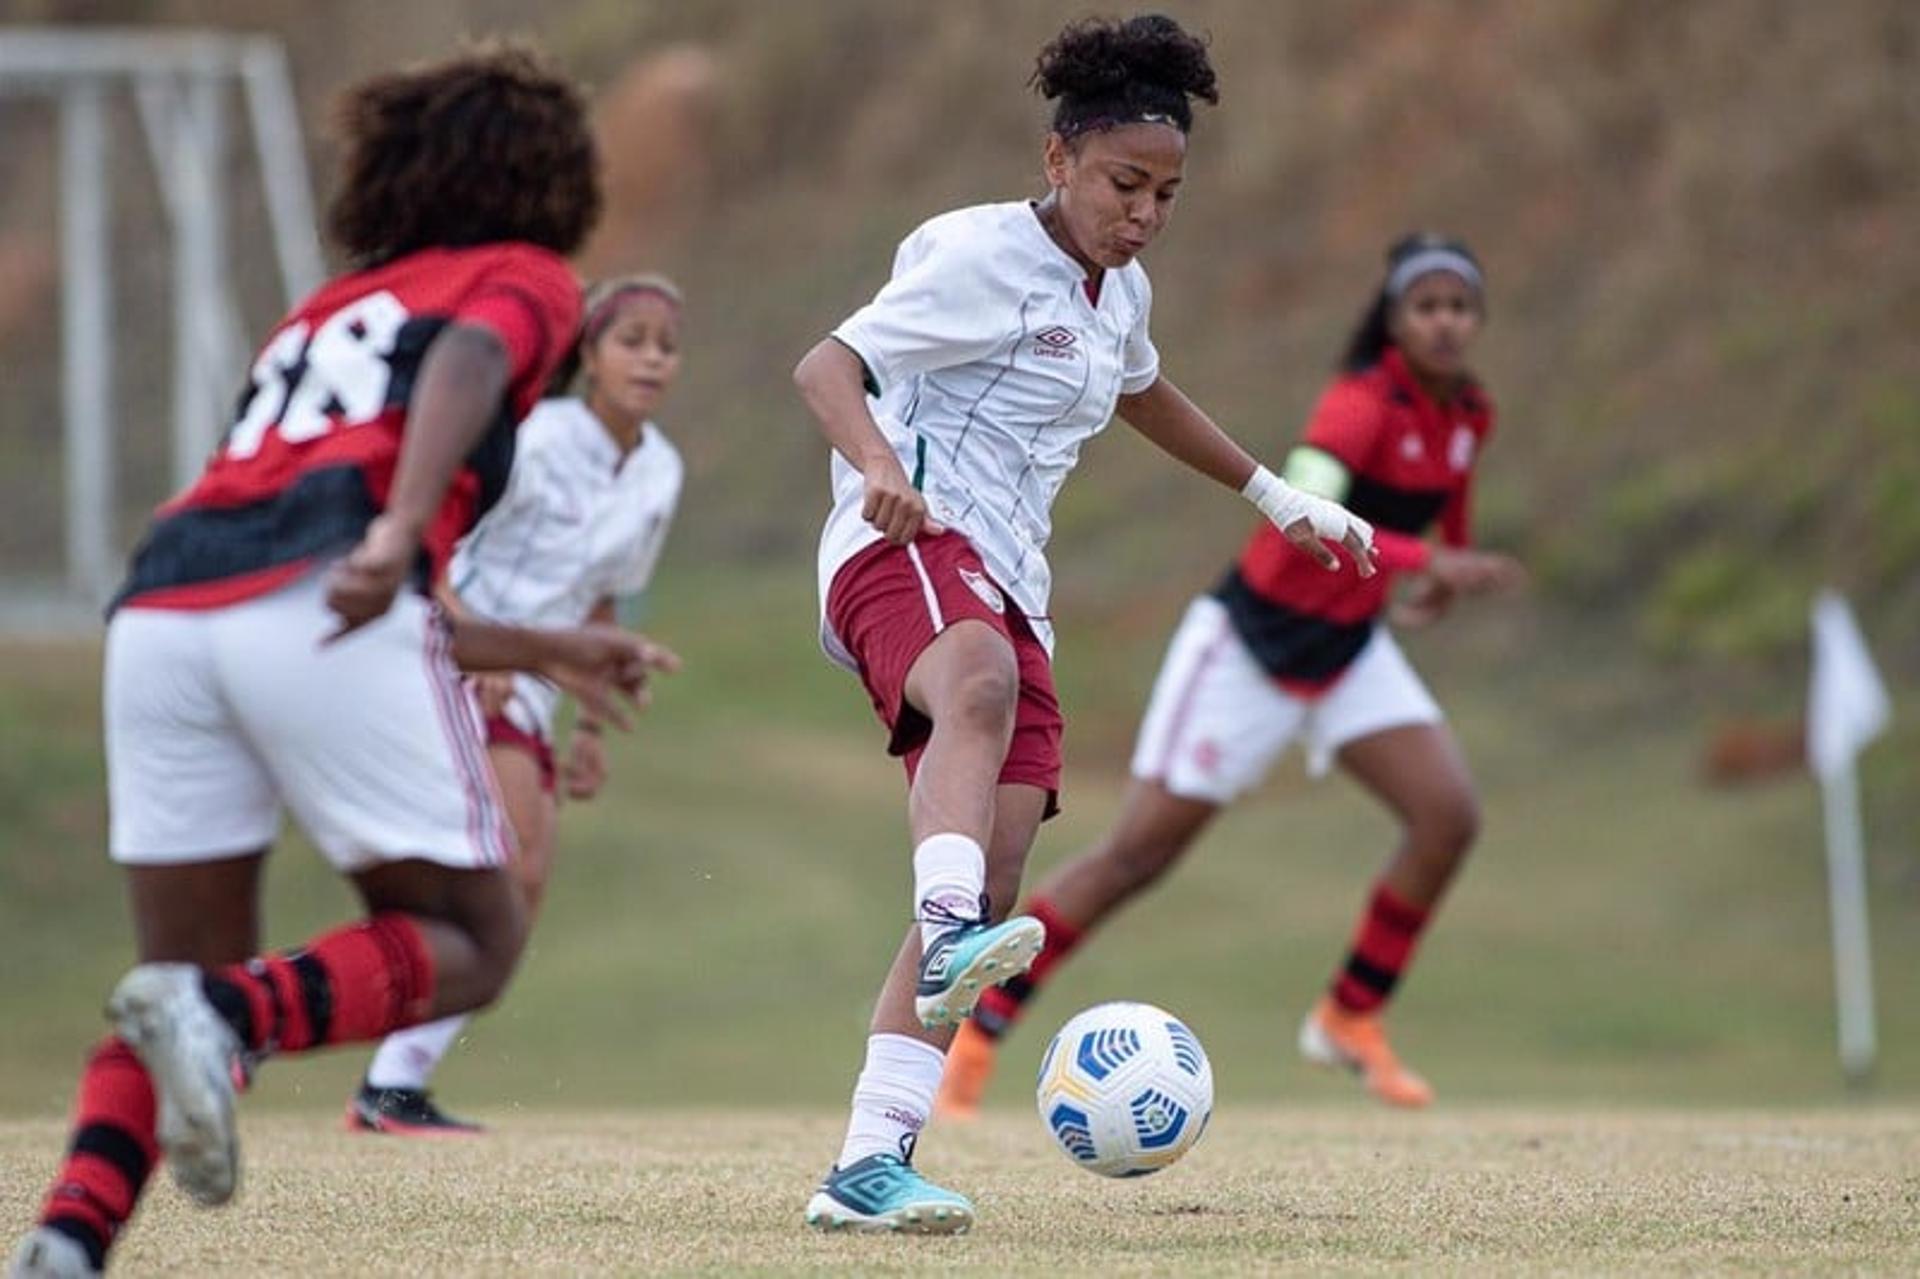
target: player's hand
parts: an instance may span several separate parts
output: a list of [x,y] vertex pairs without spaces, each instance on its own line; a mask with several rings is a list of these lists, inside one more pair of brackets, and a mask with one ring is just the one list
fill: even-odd
[[1464,595],[1492,594],[1517,589],[1527,581],[1526,570],[1515,558],[1504,554],[1447,547],[1437,547],[1432,551],[1427,573],[1456,593]]
[[862,517],[893,545],[907,545],[923,532],[933,536],[945,532],[945,528],[931,517],[924,495],[914,487],[894,455],[890,451],[870,458],[863,466],[864,494]]
[[1281,527],[1281,531],[1294,546],[1304,551],[1327,570],[1337,570],[1341,563],[1334,546],[1342,547],[1351,555],[1361,578],[1372,577],[1377,570],[1377,551],[1373,543],[1373,530],[1369,523],[1336,504],[1313,498],[1332,510],[1328,514],[1304,515]]
[[546,633],[549,655],[537,672],[571,695],[593,719],[626,731],[632,727],[628,707],[638,712],[647,704],[649,678],[655,673],[669,673],[680,669],[680,659],[670,649],[641,635],[610,625],[590,625]]
[[484,716],[491,718],[503,714],[514,693],[514,681],[511,673],[502,671],[490,671],[469,676],[474,693]]
[[384,513],[371,520],[359,545],[334,567],[327,586],[326,601],[329,608],[341,618],[341,625],[329,639],[336,639],[384,615],[414,567],[419,551],[419,535]]
[[577,725],[571,739],[568,756],[563,769],[563,780],[567,797],[574,800],[592,800],[602,788],[607,778],[604,743],[598,731],[584,731]]
[[1389,607],[1389,619],[1393,626],[1412,629],[1430,625],[1442,619],[1450,609],[1457,593],[1440,579],[1429,574],[1422,574],[1413,580],[1406,592]]

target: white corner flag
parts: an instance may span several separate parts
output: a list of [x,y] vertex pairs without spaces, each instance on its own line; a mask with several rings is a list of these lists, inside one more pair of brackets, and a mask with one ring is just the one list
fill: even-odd
[[1831,903],[1841,1065],[1849,1080],[1860,1082],[1870,1073],[1877,1052],[1868,923],[1863,832],[1855,760],[1861,750],[1884,731],[1890,716],[1890,699],[1848,605],[1838,594],[1827,590],[1816,599],[1812,615],[1812,671],[1807,720],[1807,756],[1823,790]]

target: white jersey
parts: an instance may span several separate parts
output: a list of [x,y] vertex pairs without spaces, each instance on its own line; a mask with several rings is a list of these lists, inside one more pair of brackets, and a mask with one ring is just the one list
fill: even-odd
[[[466,609],[498,623],[565,628],[584,623],[600,599],[640,593],[652,576],[683,486],[684,466],[676,449],[655,424],[647,423],[638,446],[625,455],[581,399],[542,400],[520,427],[508,486],[500,501],[456,548],[448,578]],[[560,696],[555,687],[533,676],[519,675],[509,715],[524,730],[547,736]]]
[[[1158,377],[1158,355],[1149,337],[1150,285],[1138,261],[1105,274],[1097,302],[1085,291],[1085,271],[1048,235],[1031,204],[1018,202],[964,208],[933,218],[905,238],[897,252],[890,281],[832,334],[861,357],[879,392],[870,403],[879,426],[939,522],[966,535],[991,573],[1028,617],[1036,634],[1051,651],[1052,629],[1048,618],[1051,571],[1043,553],[1051,531],[1051,507],[1084,442],[1106,428],[1119,395],[1145,391]],[[836,662],[852,667],[847,651],[824,621],[826,592],[840,566],[881,537],[862,517],[863,476],[836,452],[830,463],[834,504],[818,552],[823,645]]]

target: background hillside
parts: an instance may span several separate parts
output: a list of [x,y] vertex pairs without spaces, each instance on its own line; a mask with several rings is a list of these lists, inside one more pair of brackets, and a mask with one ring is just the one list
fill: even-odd
[[[1719,663],[1793,651],[1815,582],[1848,586],[1897,632],[1920,626],[1920,109],[1920,9],[1897,0],[1527,4],[1361,3],[1313,7],[1219,0],[1167,7],[1213,35],[1226,98],[1196,131],[1189,187],[1172,230],[1153,251],[1158,335],[1172,373],[1249,440],[1278,455],[1298,425],[1392,235],[1416,225],[1451,229],[1475,243],[1490,266],[1494,322],[1480,361],[1505,413],[1482,504],[1488,538],[1526,553],[1550,605],[1656,655]],[[705,483],[677,550],[684,562],[799,555],[818,510],[819,445],[798,419],[785,375],[798,351],[882,281],[894,242],[921,218],[956,204],[1034,193],[1043,108],[1022,86],[1037,45],[1081,5],[813,0],[808,4],[575,2],[241,3],[236,0],[8,0],[13,19],[159,20],[279,31],[288,40],[324,195],[332,156],[319,130],[332,91],[374,65],[443,51],[460,32],[530,30],[603,91],[616,207],[585,265],[590,270],[654,263],[684,276],[693,296],[693,360],[673,412]],[[1145,579],[1183,584],[1208,575],[1243,526],[1242,515],[1128,441],[1097,449],[1062,511],[1064,578],[1095,608]],[[57,407],[52,333],[31,321],[53,308],[51,184],[15,182],[0,197],[0,331],[7,385],[0,434],[44,440]],[[122,206],[132,253],[119,285],[130,321],[141,296],[166,292],[149,176],[128,146]],[[166,356],[159,332],[131,323],[121,382],[130,431]],[[21,106],[0,115],[19,172],[48,160],[47,119]],[[275,306],[262,246],[235,238],[260,323]],[[130,465],[129,525],[153,494]],[[36,551],[22,520],[6,546],[15,565]],[[10,488],[32,509],[32,467],[11,467]]]
[[[1225,100],[1195,128],[1187,194],[1148,263],[1156,279],[1156,334],[1170,374],[1268,458],[1284,453],[1398,232],[1432,226],[1465,235],[1489,264],[1493,313],[1479,362],[1503,412],[1480,498],[1482,535],[1534,567],[1533,594],[1472,612],[1409,645],[1457,723],[1487,790],[1488,838],[1404,1006],[1407,1044],[1451,1096],[1816,1100],[1835,1095],[1817,809],[1806,784],[1712,793],[1696,779],[1705,741],[1725,719],[1792,716],[1802,695],[1806,604],[1821,582],[1853,594],[1899,695],[1920,673],[1920,8],[1903,0],[1691,0],[1287,5],[1221,0],[1164,7],[1213,35]],[[894,243],[922,218],[957,204],[1034,194],[1043,108],[1023,87],[1035,49],[1080,4],[858,0],[651,2],[0,0],[7,20],[194,23],[276,31],[287,39],[323,196],[330,177],[323,104],[351,77],[488,29],[532,31],[601,92],[615,207],[583,269],[661,266],[691,295],[688,368],[664,419],[693,466],[690,494],[650,618],[692,661],[619,761],[622,792],[569,818],[568,858],[518,998],[449,1071],[448,1089],[564,1101],[740,1097],[776,1052],[801,1096],[834,1102],[900,887],[898,790],[857,691],[812,652],[812,547],[824,501],[824,449],[801,418],[786,375],[800,351],[882,282]],[[1309,1085],[1273,1069],[1290,1022],[1330,964],[1387,827],[1346,785],[1309,788],[1291,770],[1064,982],[1043,1023],[1096,996],[1160,997],[1208,1035],[1229,1097],[1291,1094]],[[0,1036],[0,1108],[57,1109],[99,991],[126,959],[112,871],[102,863],[94,653],[86,646],[8,648],[0,695],[0,950],[16,1034]],[[1145,686],[1185,597],[1211,580],[1249,525],[1245,508],[1174,470],[1122,427],[1091,448],[1059,511],[1063,689],[1073,716],[1070,815],[1043,835],[1038,867],[1092,838],[1108,818]],[[51,113],[8,101],[0,118],[0,576],[43,571],[59,524],[48,474],[59,443]],[[1920,732],[1903,724],[1866,773],[1889,1091],[1920,1090]],[[120,180],[123,417],[127,540],[163,473],[166,344],[149,325],[167,285],[144,156],[126,146]],[[310,858],[277,867],[273,937],[289,942],[343,904]],[[272,318],[275,286],[254,209],[233,238],[253,325]],[[353,1063],[269,1077],[276,1096],[334,1103]],[[812,962],[810,982],[760,983],[765,948]],[[1156,976],[1145,944],[1177,956]]]

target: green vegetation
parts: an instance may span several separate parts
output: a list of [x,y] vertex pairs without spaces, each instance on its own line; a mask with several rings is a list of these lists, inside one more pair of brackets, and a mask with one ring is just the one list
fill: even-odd
[[[848,1088],[872,991],[905,915],[901,783],[857,685],[818,657],[805,577],[734,575],[720,591],[706,574],[670,568],[653,616],[689,659],[634,737],[617,742],[613,793],[566,812],[557,878],[518,986],[451,1057],[442,1082],[450,1100],[547,1108],[688,1104],[835,1105]],[[1408,645],[1448,705],[1486,790],[1487,834],[1395,1014],[1403,1046],[1451,1101],[1624,1101],[1729,1105],[1838,1100],[1819,818],[1805,779],[1749,791],[1703,791],[1671,698],[1588,674],[1577,644],[1550,680],[1515,662],[1538,642],[1493,607]],[[1388,821],[1340,778],[1310,786],[1291,762],[1265,791],[1229,816],[1163,890],[1117,921],[1051,989],[1010,1049],[994,1098],[1022,1106],[1047,1033],[1081,1005],[1111,997],[1146,998],[1180,1011],[1208,1042],[1228,1102],[1339,1102],[1352,1096],[1349,1081],[1310,1074],[1290,1056],[1291,1029],[1333,966],[1368,878],[1392,838]],[[103,854],[94,652],[14,647],[0,694],[0,760],[9,822],[0,868],[0,970],[7,973],[9,1033],[0,1038],[0,1113],[55,1115],[65,1106],[75,1064],[98,1031],[97,1003],[131,953],[119,886]],[[1182,598],[1157,592],[1118,612],[1068,614],[1060,661],[1070,720],[1067,814],[1042,832],[1036,867],[1090,843],[1114,813],[1135,719]],[[1916,802],[1900,781],[1920,745],[1909,738],[1874,754],[1867,781],[1886,1096],[1920,1093],[1920,1013],[1909,976],[1920,964],[1920,869],[1908,843]],[[346,913],[348,896],[314,855],[290,839],[270,868],[269,940],[288,945]],[[345,1053],[268,1068],[258,1102],[267,1107],[336,1107],[363,1059]]]

